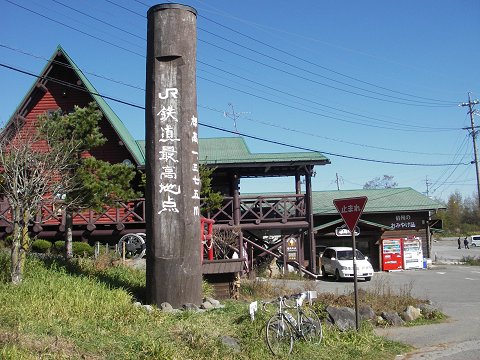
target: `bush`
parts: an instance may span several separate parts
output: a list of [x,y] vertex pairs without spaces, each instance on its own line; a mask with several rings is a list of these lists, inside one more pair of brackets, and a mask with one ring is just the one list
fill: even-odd
[[93,256],[94,254],[94,248],[87,243],[83,242],[77,242],[73,241],[72,244],[73,255],[76,256],[85,256],[83,255],[89,256]]
[[62,253],[64,251],[65,245],[65,241],[56,241],[53,246],[55,251],[58,253]]
[[[93,256],[94,254],[94,248],[87,243],[83,242],[79,242],[73,241],[72,243],[72,247],[73,255],[77,257],[80,257],[85,255],[88,256]],[[54,244],[54,248],[57,253],[63,253],[65,250],[65,241],[56,241]]]
[[49,241],[42,239],[36,239],[32,244],[32,250],[39,253],[48,253],[50,250],[52,246],[52,243]]
[[5,237],[4,242],[6,246],[6,247],[10,247],[12,245],[13,241],[13,235],[9,235]]

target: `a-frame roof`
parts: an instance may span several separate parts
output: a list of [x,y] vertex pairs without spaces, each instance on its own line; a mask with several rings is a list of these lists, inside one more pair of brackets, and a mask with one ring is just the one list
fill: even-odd
[[71,68],[85,87],[86,92],[90,93],[93,100],[97,103],[100,110],[115,131],[138,165],[144,165],[144,156],[136,141],[132,137],[130,133],[122,122],[94,87],[83,73],[76,65],[63,48],[59,45],[44,68],[11,117],[7,125],[13,122],[18,115],[22,115],[21,112],[26,103],[37,87],[44,85],[48,80],[56,81],[52,79],[49,79],[48,74],[51,68],[57,64],[56,58],[60,56],[64,57],[68,63],[67,66]]
[[[217,166],[219,168],[243,168],[243,176],[261,176],[267,174],[271,176],[290,174],[305,168],[305,166],[324,165],[330,163],[329,159],[319,153],[313,152],[258,153],[251,153],[242,137],[224,137],[220,138],[199,138],[199,145],[200,163]],[[67,63],[66,66],[72,69],[86,91],[98,105],[107,120],[137,163],[141,167],[145,165],[145,141],[139,140],[134,140],[127,128],[95,88],[62,47],[59,45],[54,53],[10,119],[9,124],[18,116],[23,116],[22,112],[31,96],[37,87],[42,86],[49,81],[59,81],[48,77],[50,70],[58,63],[57,58],[63,57]],[[70,84],[69,85],[78,88],[78,86]],[[62,66],[66,65],[62,61]]]

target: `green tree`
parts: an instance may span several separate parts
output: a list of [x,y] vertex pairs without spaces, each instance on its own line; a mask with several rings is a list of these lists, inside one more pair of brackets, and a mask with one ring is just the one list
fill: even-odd
[[457,191],[450,195],[447,202],[446,206],[447,208],[444,214],[444,228],[452,232],[458,233],[462,231],[463,228],[462,223],[462,214],[464,210],[463,206],[463,202],[462,195]]
[[98,110],[96,103],[92,102],[86,108],[75,107],[72,113],[64,115],[60,112],[42,116],[40,129],[43,134],[55,134],[55,141],[51,148],[63,147],[65,142],[74,141],[76,150],[70,158],[71,170],[62,175],[72,180],[73,185],[63,191],[61,195],[66,214],[65,249],[66,258],[72,258],[72,216],[73,212],[89,208],[99,211],[105,206],[115,206],[118,200],[130,200],[140,195],[132,189],[131,182],[136,174],[135,169],[129,165],[121,164],[113,164],[99,160],[92,156],[85,156],[89,151],[106,143],[107,139],[103,135],[100,128],[100,122],[103,114]]
[[202,210],[204,213],[208,213],[213,210],[217,209],[221,206],[223,201],[223,197],[221,193],[213,190],[212,183],[212,176],[216,168],[204,165],[200,165],[199,169],[201,181],[201,190],[200,194],[203,201],[202,206]]

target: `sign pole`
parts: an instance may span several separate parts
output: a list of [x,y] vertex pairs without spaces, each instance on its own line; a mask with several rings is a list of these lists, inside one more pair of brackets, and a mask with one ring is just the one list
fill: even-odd
[[355,313],[355,317],[356,329],[358,332],[360,323],[359,320],[358,297],[358,280],[357,275],[356,254],[356,244],[355,233],[353,230],[352,235],[352,240],[353,258],[354,280],[354,295]]
[[355,313],[356,330],[358,331],[360,323],[359,319],[358,300],[358,287],[356,249],[355,228],[361,215],[362,214],[368,199],[367,197],[359,197],[355,198],[334,199],[333,203],[339,213],[350,231],[352,236],[353,263],[354,279],[354,291]]

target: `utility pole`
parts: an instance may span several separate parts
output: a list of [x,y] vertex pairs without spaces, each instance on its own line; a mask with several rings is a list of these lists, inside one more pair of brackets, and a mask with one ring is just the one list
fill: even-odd
[[427,175],[425,179],[426,189],[426,196],[429,197],[429,186],[432,184],[428,181],[428,177]]
[[477,152],[476,139],[477,131],[475,130],[474,117],[474,110],[473,106],[480,103],[479,100],[471,100],[471,95],[469,91],[468,96],[468,102],[459,105],[463,107],[468,106],[469,110],[468,112],[470,116],[471,126],[462,129],[469,130],[473,140],[474,158],[475,165],[476,167],[477,189],[478,204],[480,208],[480,176],[478,160]]

